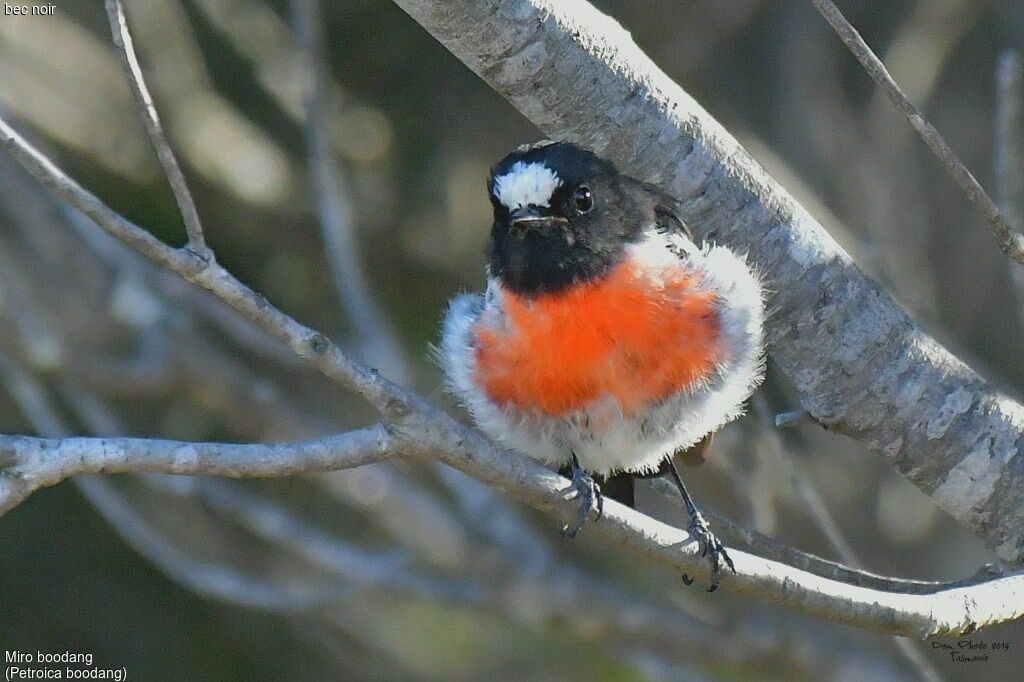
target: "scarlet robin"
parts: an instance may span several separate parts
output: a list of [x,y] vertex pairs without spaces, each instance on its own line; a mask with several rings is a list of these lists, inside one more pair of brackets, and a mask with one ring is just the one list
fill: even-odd
[[[744,403],[763,377],[762,293],[757,277],[745,260],[721,245],[695,245],[671,198],[659,188],[618,172],[613,164],[576,145],[563,142],[544,142],[517,149],[494,166],[487,186],[494,215],[488,250],[487,292],[455,297],[445,319],[439,355],[451,390],[461,399],[480,429],[504,445],[547,464],[562,467],[572,479],[572,494],[580,498],[580,514],[562,532],[575,537],[595,507],[599,518],[603,501],[597,478],[665,473],[676,481],[690,517],[689,529],[711,561],[713,590],[717,586],[723,561],[732,569],[732,561],[695,506],[675,466],[674,455],[703,447],[711,434],[742,413]],[[631,503],[632,488],[622,495]]]

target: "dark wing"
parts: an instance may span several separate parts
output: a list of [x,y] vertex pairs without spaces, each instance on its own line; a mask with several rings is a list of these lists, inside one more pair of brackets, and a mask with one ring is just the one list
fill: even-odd
[[694,235],[679,215],[676,208],[677,200],[660,188],[649,183],[643,183],[643,189],[653,203],[657,230],[668,233],[682,233],[692,241]]
[[634,474],[621,472],[607,477],[601,485],[602,493],[608,497],[634,509],[635,507],[634,484]]

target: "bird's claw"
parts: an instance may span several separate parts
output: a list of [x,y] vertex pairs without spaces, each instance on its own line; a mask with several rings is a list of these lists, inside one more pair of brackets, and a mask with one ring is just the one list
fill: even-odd
[[562,528],[561,532],[564,537],[575,538],[583,528],[592,509],[596,509],[595,521],[600,519],[603,514],[603,496],[598,485],[592,476],[577,466],[573,466],[571,474],[571,486],[563,498],[567,500],[580,499],[579,511],[574,521]]
[[[692,537],[701,545],[701,556],[708,557],[711,565],[710,584],[707,592],[713,592],[718,588],[721,576],[722,562],[735,574],[735,566],[724,545],[710,529],[703,517],[698,513],[692,520],[688,530]],[[690,576],[683,574],[683,582],[688,585],[692,584],[693,580]]]

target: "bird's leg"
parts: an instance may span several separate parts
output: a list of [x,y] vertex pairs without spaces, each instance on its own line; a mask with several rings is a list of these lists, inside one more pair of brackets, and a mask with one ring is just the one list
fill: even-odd
[[[667,470],[676,484],[685,505],[690,521],[688,532],[700,543],[702,556],[708,556],[711,564],[711,572],[709,592],[715,591],[719,584],[721,573],[721,563],[724,562],[734,574],[735,567],[724,546],[718,538],[712,533],[707,522],[697,509],[680,476],[672,458],[668,457],[662,465],[663,470]],[[684,573],[683,580],[687,585],[692,584],[693,579]]]
[[573,452],[570,468],[571,487],[565,496],[566,501],[579,498],[580,502],[579,511],[574,522],[563,527],[561,532],[563,536],[573,538],[577,536],[586,522],[591,510],[596,507],[596,515],[595,520],[600,519],[603,513],[603,498],[600,488],[592,476],[581,468],[575,454]]

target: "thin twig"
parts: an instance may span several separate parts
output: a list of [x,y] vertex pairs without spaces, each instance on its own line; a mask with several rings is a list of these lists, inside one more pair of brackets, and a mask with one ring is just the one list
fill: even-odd
[[[754,400],[760,420],[764,423],[765,440],[769,441],[768,451],[787,472],[794,489],[803,502],[806,511],[843,564],[853,570],[859,570],[863,564],[839,526],[811,478],[804,469],[796,464],[785,448],[780,432],[772,429],[768,423],[771,412],[766,398],[762,392]],[[923,654],[916,643],[896,636],[893,641],[896,649],[926,682],[941,682],[942,678],[935,667]],[[774,420],[777,428],[779,421],[778,415]]]
[[[137,477],[151,488],[179,496],[189,494],[219,513],[227,516],[256,536],[301,558],[314,567],[329,573],[342,584],[349,584],[357,591],[377,591],[430,600],[441,600],[458,605],[479,604],[483,591],[471,585],[418,571],[411,566],[411,552],[398,547],[374,552],[346,542],[261,495],[249,492],[235,483],[203,477],[184,479],[155,475]],[[75,414],[91,432],[106,435],[120,435],[125,431],[108,406],[94,396],[65,382],[60,387],[62,395]],[[48,424],[32,420],[38,428]],[[43,431],[45,435],[60,435],[62,431],[52,433]],[[165,570],[173,577],[175,571]],[[51,420],[49,424],[60,424]]]
[[989,195],[936,129],[923,115],[902,91],[881,61],[831,0],[810,0],[874,81],[885,93],[935,155],[956,183],[963,191],[971,202],[988,220],[1002,250],[1017,263],[1024,264],[1024,236],[1013,229]]
[[265,331],[284,343],[295,353],[307,361],[329,378],[356,391],[387,416],[398,418],[407,411],[413,396],[365,366],[351,360],[323,334],[306,327],[273,306],[262,296],[254,292],[214,261],[202,259],[190,249],[176,249],[167,245],[114,211],[58,168],[44,155],[20,136],[5,120],[0,119],[0,142],[22,166],[65,201],[87,215],[103,229],[162,266],[210,291]]
[[[285,612],[301,612],[350,596],[352,591],[343,585],[331,584],[295,584],[286,586],[254,578],[224,564],[201,561],[181,550],[159,532],[110,484],[101,476],[80,476],[75,478],[76,486],[96,510],[127,543],[166,574],[197,593],[246,607]],[[70,433],[66,421],[54,406],[43,385],[0,350],[0,383],[12,397],[35,430],[52,438],[59,438]],[[82,398],[78,391],[68,393],[84,410],[79,414],[104,429],[116,428],[106,413]]]
[[206,245],[203,230],[196,207],[178,162],[168,142],[148,88],[145,82],[120,0],[106,0],[105,4],[114,43],[118,50],[119,57],[126,73],[131,90],[140,110],[141,117],[175,198],[186,229],[188,240],[188,247],[204,260],[212,258],[212,254]]
[[[809,572],[824,578],[881,591],[897,593],[930,594],[944,590],[978,584],[1003,575],[1000,570],[988,564],[967,578],[954,581],[929,581],[886,576],[842,564],[792,547],[774,538],[742,525],[714,510],[704,505],[702,512],[715,528],[719,528],[745,545],[763,556]],[[668,480],[656,478],[648,481],[651,488],[660,494],[677,501],[679,492]]]
[[318,0],[292,0],[295,30],[301,47],[305,74],[305,130],[308,163],[314,182],[319,209],[321,231],[328,260],[338,296],[351,320],[351,328],[359,341],[358,346],[364,359],[378,367],[384,375],[397,383],[407,384],[412,376],[399,340],[367,284],[367,278],[359,253],[352,208],[347,196],[347,184],[331,148],[329,134],[329,111],[327,97],[330,85],[327,62],[324,53],[321,13]]
[[303,362],[277,338],[268,334],[222,301],[165,269],[156,267],[135,251],[107,232],[82,212],[66,204],[62,204],[63,212],[70,224],[101,259],[121,273],[142,279],[170,303],[193,310],[234,340],[242,347],[260,356],[291,368],[298,366]]
[[1006,50],[999,59],[996,72],[996,106],[994,163],[999,204],[1012,226],[1018,230],[1024,229],[1024,163],[1022,146],[1024,141],[1024,71],[1020,54],[1014,50]]
[[480,590],[456,581],[422,573],[411,568],[411,553],[403,548],[390,549],[375,554],[345,542],[308,521],[299,518],[278,504],[223,481],[201,478],[189,479],[187,487],[165,484],[167,479],[159,477],[146,477],[147,484],[178,494],[186,492],[196,495],[204,504],[229,517],[255,535],[282,548],[360,589],[391,591],[422,599],[442,600],[456,604],[467,604],[479,601],[482,595]]
[[[1024,230],[1024,138],[1024,70],[1019,52],[1007,49],[998,60],[996,75],[996,101],[994,161],[998,203],[1010,224],[1018,231]],[[1019,314],[1024,318],[1024,272],[1017,268],[1011,268],[1010,273],[1015,297],[1018,303]]]

